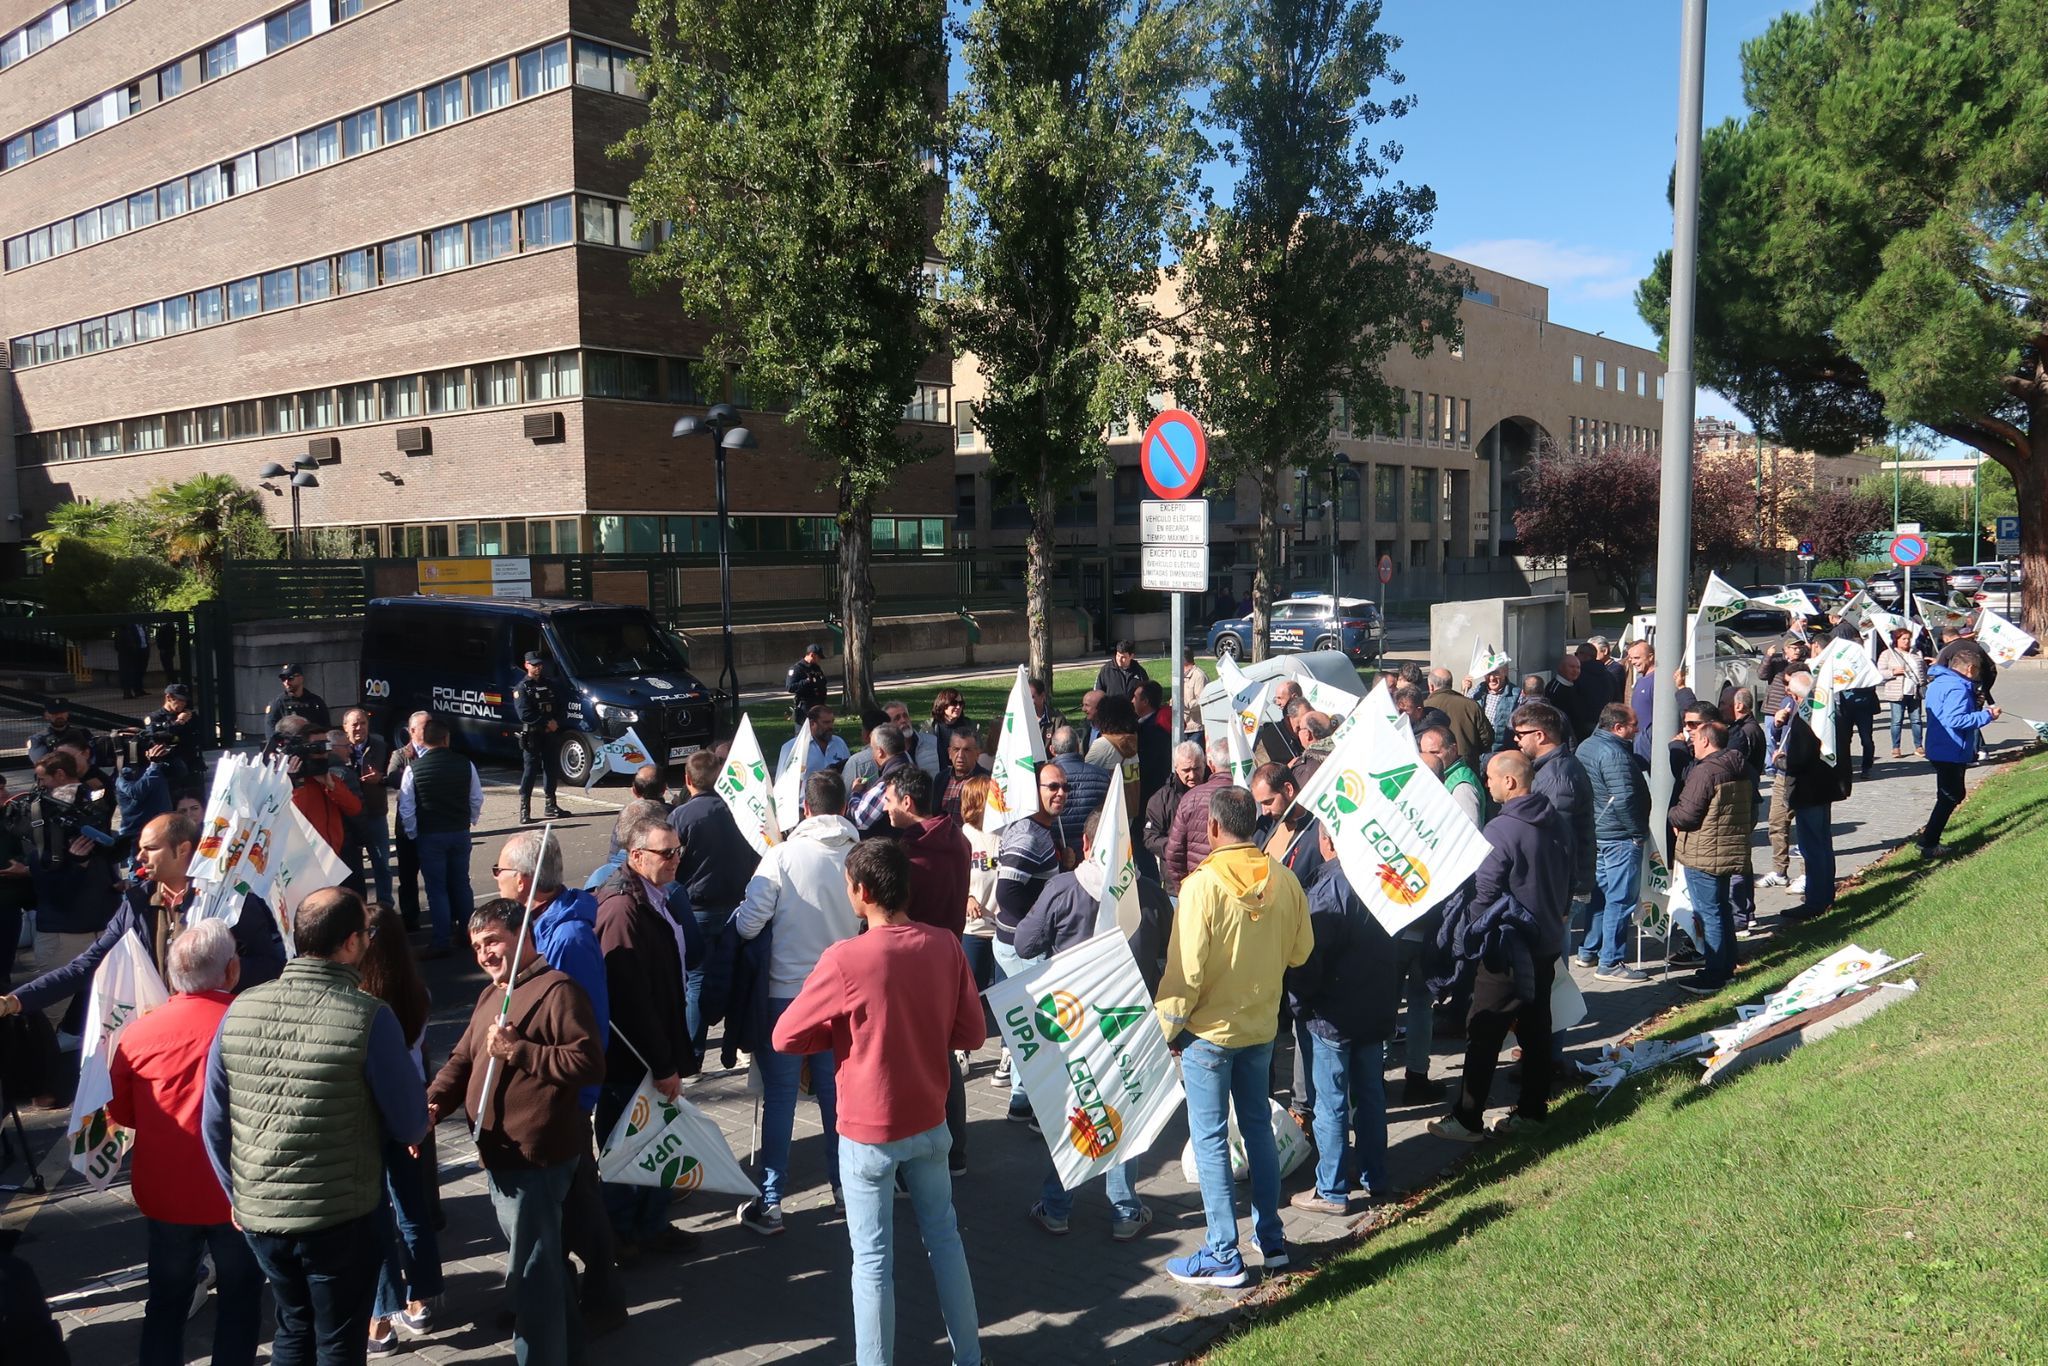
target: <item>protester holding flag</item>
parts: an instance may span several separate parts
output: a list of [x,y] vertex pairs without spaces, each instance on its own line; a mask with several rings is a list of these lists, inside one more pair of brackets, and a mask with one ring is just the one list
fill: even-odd
[[225,923],[205,920],[179,936],[168,954],[168,979],[174,994],[165,1004],[133,1020],[121,1033],[110,1063],[112,1094],[106,1106],[109,1121],[135,1131],[132,1192],[148,1232],[148,1293],[137,1360],[143,1366],[182,1366],[187,1359],[183,1339],[202,1256],[211,1255],[219,1296],[211,1359],[219,1366],[252,1366],[256,1354],[262,1273],[240,1231],[232,1223],[227,1197],[206,1163],[200,1127],[207,1054],[239,981],[236,945]]
[[1250,792],[1227,786],[1212,793],[1205,807],[1207,855],[1182,885],[1157,1003],[1160,1027],[1179,1058],[1207,1225],[1206,1242],[1193,1255],[1168,1261],[1167,1273],[1182,1283],[1236,1287],[1248,1280],[1239,1245],[1227,1131],[1233,1105],[1250,1172],[1255,1238],[1268,1270],[1289,1264],[1279,1211],[1279,1164],[1270,1125],[1268,1085],[1284,972],[1305,962],[1314,946],[1305,896],[1293,875],[1251,844],[1259,812]]
[[1474,755],[1475,763],[1483,759],[1485,754],[1513,748],[1513,741],[1510,717],[1523,700],[1521,692],[1509,679],[1509,659],[1503,655],[1493,655],[1490,651],[1487,657],[1499,661],[1484,673],[1476,684],[1468,678],[1466,682],[1469,697],[1479,706],[1486,726],[1494,735],[1494,743],[1489,749]]
[[1917,840],[1923,858],[1948,857],[1956,851],[1940,842],[1950,816],[1965,796],[1965,768],[1976,759],[1979,731],[2003,714],[1998,705],[1977,706],[1976,689],[1995,669],[1984,649],[1969,641],[1948,654],[1946,663],[1936,663],[1929,671],[1927,690],[1928,731],[1925,750],[1936,777],[1935,805]]
[[[810,706],[798,731],[781,749],[777,765],[778,773],[799,757],[805,777],[827,768],[840,769],[850,756],[845,740],[835,733],[836,714],[829,705],[821,702]],[[800,749],[800,755],[792,753]]]
[[[1783,777],[1779,786],[1785,787],[1798,849],[1804,864],[1804,875],[1791,889],[1802,898],[1799,905],[1782,913],[1785,919],[1799,921],[1819,915],[1833,904],[1835,888],[1831,819],[1832,803],[1849,797],[1852,781],[1848,757],[1848,719],[1837,707],[1823,706],[1813,674],[1804,671],[1791,674],[1786,698],[1793,716],[1783,724]],[[1828,728],[1834,759],[1829,759],[1816,726]]]
[[583,1330],[573,1278],[569,1274],[562,1241],[563,1203],[590,1139],[577,1091],[605,1078],[605,1061],[589,999],[571,977],[548,966],[534,945],[528,907],[503,896],[483,903],[470,919],[469,934],[478,964],[489,978],[460,1040],[427,1091],[428,1113],[432,1122],[461,1106],[471,1120],[498,1223],[510,1246],[505,1272],[506,1299],[515,1311],[515,1354],[521,1366],[565,1364],[581,1353]]
[[[749,942],[769,930],[768,1017],[771,1026],[787,1011],[825,950],[858,932],[861,925],[847,893],[843,867],[860,840],[859,833],[844,816],[845,788],[839,773],[823,769],[806,779],[802,821],[760,860],[732,922],[735,934]],[[828,1182],[835,1193],[840,1189],[834,1061],[829,1049],[804,1056],[772,1051],[758,1054],[762,1091],[760,1198],[741,1204],[736,1217],[743,1226],[764,1237],[783,1233],[781,1203],[785,1190],[801,1072],[808,1061],[811,1093],[817,1104],[825,1140]],[[930,784],[923,770],[908,765],[891,780],[914,778]]]
[[1909,721],[1914,748],[1903,750],[1904,756],[1916,753],[1924,744],[1922,717],[1922,698],[1926,689],[1925,664],[1919,653],[1911,647],[1913,633],[1909,627],[1900,626],[1891,631],[1891,645],[1877,657],[1877,667],[1884,680],[1879,689],[1878,698],[1890,706],[1891,758],[1902,758],[1901,742],[1906,725]]
[[892,1360],[895,1316],[892,1197],[899,1174],[931,1264],[956,1366],[980,1366],[981,1354],[973,1289],[953,1210],[944,1118],[950,1051],[977,1048],[985,1039],[981,1003],[956,938],[908,919],[911,865],[894,841],[870,839],[849,854],[844,870],[849,900],[866,923],[866,932],[828,948],[772,1032],[776,1051],[800,1055],[831,1050],[844,1100],[837,1115],[847,1230],[853,1254],[852,1291],[857,1359],[865,1364]]
[[[1020,975],[1030,963],[1014,948],[1015,927],[1032,907],[1046,882],[1075,863],[1074,854],[1059,843],[1056,831],[1070,795],[1066,772],[1050,761],[1037,764],[1036,810],[1027,818],[1003,825],[997,867],[994,956],[1005,977]],[[1007,1117],[1017,1123],[1031,1123],[1033,1118],[1021,1069],[1013,1068],[1009,1080],[1011,1095]]]

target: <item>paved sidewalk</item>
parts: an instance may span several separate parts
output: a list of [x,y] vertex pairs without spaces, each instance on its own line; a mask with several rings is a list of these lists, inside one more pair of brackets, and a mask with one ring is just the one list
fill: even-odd
[[[1199,1194],[1180,1174],[1181,1124],[1140,1161],[1139,1190],[1156,1214],[1147,1235],[1126,1246],[1110,1241],[1108,1208],[1097,1187],[1079,1193],[1071,1235],[1054,1239],[1026,1218],[1048,1162],[1042,1138],[1003,1118],[1007,1094],[988,1085],[994,1054],[987,1048],[973,1058],[968,1174],[955,1185],[989,1355],[1004,1363],[1165,1363],[1196,1353],[1232,1320],[1239,1297],[1178,1287],[1160,1269],[1165,1258],[1193,1250],[1203,1233]],[[852,1358],[845,1232],[825,1201],[824,1154],[814,1108],[800,1107],[785,1236],[763,1241],[735,1224],[732,1199],[696,1196],[676,1207],[678,1222],[702,1235],[696,1256],[643,1263],[625,1273],[635,1309],[630,1323],[597,1349],[611,1358],[733,1363],[781,1360],[839,1364]],[[132,1360],[141,1309],[144,1238],[124,1187],[94,1195],[69,1174],[51,1198],[17,1197],[0,1211],[0,1224],[27,1229],[21,1246],[57,1303],[77,1362]],[[410,1342],[398,1361],[501,1360],[508,1344],[493,1328],[502,1246],[467,1136],[454,1124],[440,1129],[449,1287],[439,1332]],[[1844,878],[1912,834],[1932,800],[1932,779],[1924,762],[1884,760],[1835,813],[1838,856]],[[912,1363],[945,1359],[940,1319],[907,1207],[898,1205],[898,1359]],[[1574,1051],[1621,1034],[1686,999],[1662,980],[1624,988],[1579,974],[1592,1015],[1567,1041]],[[1390,1163],[1395,1185],[1413,1189],[1434,1180],[1462,1149],[1422,1131],[1441,1106],[1392,1110]],[[689,1095],[721,1123],[741,1159],[748,1156],[754,1114],[742,1074],[712,1076]],[[431,963],[437,1011],[430,1043],[442,1055],[482,981],[472,964]],[[1298,1265],[1347,1244],[1370,1226],[1370,1218],[1317,1219],[1285,1210]],[[2025,663],[2001,678],[1997,694],[2011,713],[2048,717],[2048,667]],[[589,813],[564,827],[570,868],[588,868],[600,857],[610,811],[571,800],[564,804]],[[1991,728],[1989,759],[2002,759],[2032,746],[2010,718]],[[494,783],[485,820],[502,834],[512,796]],[[1463,1045],[1447,1041],[1436,1050],[1435,1076],[1455,1078]],[[55,1140],[61,1116],[29,1117],[38,1150]],[[203,1361],[212,1316],[207,1309],[192,1326],[187,1345]],[[1759,906],[1768,916],[1792,903],[1784,892],[1765,890]],[[481,886],[497,843],[479,842],[475,869]],[[1309,1181],[1306,1166],[1283,1184],[1289,1196]],[[1901,956],[1915,945],[1882,944]],[[1996,766],[1973,769],[1973,784]]]

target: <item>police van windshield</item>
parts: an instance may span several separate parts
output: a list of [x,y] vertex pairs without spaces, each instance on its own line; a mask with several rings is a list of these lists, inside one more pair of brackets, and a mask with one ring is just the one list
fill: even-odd
[[687,663],[680,640],[642,612],[621,610],[613,612],[568,612],[555,616],[550,624],[568,673],[580,677],[608,677],[687,670]]

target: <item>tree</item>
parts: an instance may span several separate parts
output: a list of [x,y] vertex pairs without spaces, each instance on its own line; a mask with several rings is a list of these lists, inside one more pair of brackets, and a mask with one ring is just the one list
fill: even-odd
[[1794,527],[1801,540],[1811,542],[1816,560],[1843,565],[1866,557],[1866,547],[1872,535],[1889,527],[1889,507],[1865,489],[1813,488],[1796,502]]
[[637,268],[643,284],[672,286],[686,311],[710,324],[707,358],[733,364],[756,390],[789,396],[789,419],[825,464],[836,495],[846,708],[872,706],[870,520],[873,501],[903,464],[932,454],[899,433],[920,367],[935,353],[924,272],[938,182],[932,168],[946,77],[942,0],[854,3],[829,0],[640,0],[636,23],[653,50],[641,76],[651,111],[618,150],[645,157],[630,203],[639,222],[667,221],[673,230]]
[[[1609,584],[1630,613],[1640,610],[1641,580],[1656,559],[1660,458],[1642,446],[1587,446],[1575,451],[1547,443],[1522,477],[1522,504],[1515,518],[1516,537],[1526,555],[1563,560]],[[1756,492],[1732,462],[1699,460],[1696,464],[1692,527],[1695,564],[1702,567],[1727,566],[1752,544]]]
[[49,569],[42,581],[46,603],[60,611],[125,612],[147,609],[185,610],[216,595],[221,562],[229,553],[246,558],[273,558],[278,552],[278,537],[266,526],[255,492],[230,476],[201,474],[176,484],[159,484],[135,499],[60,504],[49,512],[47,528],[33,538]]
[[[1749,116],[1712,129],[1703,150],[1697,365],[1700,382],[1730,395],[1751,419],[1797,445],[1838,454],[1898,426],[1917,425],[1984,452],[2011,474],[2021,512],[2025,622],[2035,634],[2048,632],[2048,200],[2048,9],[2017,0],[1825,0],[1810,11],[1786,14],[1742,50]],[[1660,332],[1667,325],[1668,256],[1638,291],[1638,309]]]
[[1030,513],[1026,576],[1029,669],[1050,688],[1052,666],[1048,600],[1055,511],[1068,490],[1103,466],[1108,426],[1143,411],[1147,394],[1159,385],[1150,339],[1159,322],[1153,304],[1165,234],[1185,213],[1201,144],[1187,99],[1202,57],[1197,7],[1175,0],[1131,4],[1103,0],[984,0],[956,31],[969,78],[950,118],[956,178],[941,245],[958,278],[943,308],[954,339],[980,368],[986,389],[974,415],[990,446],[993,471],[1017,489]]
[[1281,486],[1289,468],[1308,472],[1312,488],[1325,485],[1337,457],[1330,440],[1331,410],[1340,402],[1360,425],[1390,426],[1400,398],[1379,371],[1396,344],[1424,356],[1436,341],[1457,342],[1463,276],[1432,264],[1420,242],[1434,218],[1435,194],[1425,186],[1385,183],[1402,150],[1393,140],[1369,145],[1369,130],[1408,111],[1411,99],[1377,100],[1374,88],[1402,82],[1389,63],[1399,40],[1378,30],[1379,0],[1246,0],[1220,8],[1217,72],[1208,117],[1223,134],[1222,156],[1238,174],[1229,205],[1214,206],[1182,244],[1185,315],[1175,385],[1195,412],[1224,438],[1210,448],[1220,487],[1249,477],[1260,490],[1251,636],[1256,657],[1268,641]]
[[196,567],[215,577],[221,560],[228,547],[237,515],[261,512],[255,492],[230,475],[202,473],[175,484],[157,486],[147,497],[147,509],[168,559],[175,565]]

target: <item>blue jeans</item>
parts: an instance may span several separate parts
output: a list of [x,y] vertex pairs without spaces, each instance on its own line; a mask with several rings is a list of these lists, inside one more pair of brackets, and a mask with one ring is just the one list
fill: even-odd
[[1234,1103],[1249,1168],[1255,1237],[1262,1250],[1276,1251],[1284,1246],[1284,1229],[1279,1212],[1279,1177],[1277,1152],[1271,1129],[1267,1088],[1273,1043],[1229,1049],[1196,1038],[1181,1051],[1181,1071],[1207,1226],[1207,1247],[1218,1259],[1231,1266],[1240,1264],[1233,1183],[1228,1148],[1228,1121]]
[[1782,728],[1777,724],[1775,712],[1767,712],[1761,721],[1766,740],[1766,767],[1764,771],[1766,775],[1776,775],[1774,756],[1778,753]]
[[1832,905],[1835,889],[1835,862],[1831,829],[1831,804],[1793,808],[1794,835],[1804,865],[1805,891],[1797,914],[1804,916],[1818,914]]
[[369,869],[377,900],[383,904],[394,907],[390,828],[385,818],[359,819],[348,826],[349,841],[362,850]]
[[[1017,954],[1012,946],[998,938],[991,941],[996,964],[1003,980],[1020,975],[1042,960],[1024,958]],[[1010,1105],[1013,1110],[1020,1109],[1028,1103],[1022,1067],[1013,1065],[1011,1071],[1011,1090]]]
[[417,856],[427,897],[431,922],[431,945],[436,948],[451,947],[454,924],[466,934],[468,920],[474,908],[469,873],[471,837],[467,830],[419,834],[416,838]]
[[[1105,1192],[1118,1219],[1135,1220],[1144,1206],[1133,1188],[1131,1161],[1112,1166],[1103,1176]],[[1060,1220],[1070,1217],[1074,1202],[1074,1193],[1063,1186],[1056,1167],[1049,1167],[1041,1189],[1041,1202],[1049,1215]]]
[[1689,867],[1685,871],[1689,893],[1702,930],[1702,953],[1704,961],[1700,974],[1706,985],[1720,986],[1732,977],[1735,965],[1736,931],[1734,921],[1734,906],[1730,894],[1730,875],[1705,873]]
[[[761,1133],[761,1188],[764,1205],[777,1206],[784,1195],[801,1071],[807,1056],[810,1064],[812,1090],[819,1109],[827,1147],[827,1169],[830,1186],[840,1187],[837,1140],[835,1060],[831,1050],[807,1055],[789,1054],[771,1050],[757,1055],[763,1090]],[[771,1028],[795,999],[771,999],[769,1006]]]
[[1427,1077],[1431,1069],[1434,1031],[1434,997],[1427,985],[1434,961],[1434,945],[1423,939],[1409,939],[1405,935],[1397,941],[1399,971],[1404,982],[1406,1008],[1405,1073],[1410,1076]]
[[428,1184],[439,1179],[422,1158],[414,1158],[404,1145],[388,1141],[383,1145],[386,1195],[384,1205],[386,1250],[373,1311],[376,1318],[390,1317],[406,1307],[407,1301],[423,1301],[442,1293],[444,1286],[438,1239],[428,1205]]
[[845,1214],[852,1255],[851,1285],[855,1327],[856,1362],[861,1366],[886,1366],[894,1357],[895,1316],[893,1231],[895,1184],[900,1173],[930,1263],[956,1366],[979,1366],[981,1355],[974,1291],[954,1213],[948,1162],[950,1136],[942,1123],[919,1134],[875,1146],[839,1136],[839,1163],[844,1179]]
[[271,1287],[275,1318],[270,1360],[276,1366],[298,1366],[362,1360],[382,1253],[380,1214],[374,1210],[353,1220],[306,1234],[246,1233],[247,1246]]
[[1632,917],[1639,897],[1643,850],[1641,840],[1604,840],[1598,842],[1596,861],[1596,892],[1593,915],[1580,951],[1583,956],[1597,956],[1599,967],[1604,970],[1620,966],[1628,955]]
[[256,1354],[263,1275],[243,1234],[230,1223],[188,1226],[147,1219],[148,1294],[137,1361],[143,1366],[185,1366],[184,1335],[202,1252],[211,1251],[217,1280],[216,1313],[212,1359],[219,1366],[253,1366]]
[[[685,1022],[695,1050],[700,1058],[704,1057],[708,1026],[701,1013],[701,999],[705,974],[701,966],[686,972],[685,985]],[[703,941],[704,961],[709,961],[731,919],[731,911],[705,911],[692,908],[692,913]]]
[[1905,701],[1894,701],[1889,704],[1890,716],[1891,745],[1894,750],[1901,749],[1902,731],[1909,720],[1915,749],[1924,748],[1922,710],[1915,699],[1915,704],[1910,706]]
[[550,1167],[487,1173],[492,1205],[509,1246],[505,1277],[506,1301],[516,1308],[515,1357],[520,1366],[549,1366],[570,1361],[571,1344],[582,1345],[582,1323],[573,1279],[568,1272],[562,1241],[562,1208],[579,1160],[573,1159]]
[[1383,1082],[1385,1047],[1384,1041],[1357,1042],[1336,1040],[1311,1032],[1311,1063],[1319,1102],[1314,1114],[1314,1133],[1317,1156],[1315,1189],[1323,1198],[1343,1203],[1348,1197],[1354,1175],[1367,1189],[1383,1196],[1389,1188],[1385,1164],[1387,1145],[1386,1101]]

